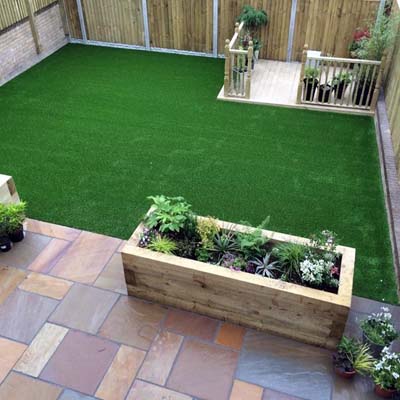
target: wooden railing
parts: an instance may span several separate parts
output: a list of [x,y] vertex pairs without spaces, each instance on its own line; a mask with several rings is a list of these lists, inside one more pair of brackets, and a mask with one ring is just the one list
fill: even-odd
[[236,23],[235,28],[235,32],[231,40],[227,39],[225,47],[225,65],[224,88],[224,97],[240,97],[249,99],[251,90],[251,79],[253,63],[253,44],[251,40],[248,44],[248,48],[244,49],[241,44],[244,25],[243,21],[240,25]]
[[375,111],[383,76],[386,59],[386,54],[383,56],[381,61],[341,58],[322,56],[309,56],[308,51],[308,46],[304,45],[303,57],[297,96],[297,103],[331,107],[335,107],[360,110]]

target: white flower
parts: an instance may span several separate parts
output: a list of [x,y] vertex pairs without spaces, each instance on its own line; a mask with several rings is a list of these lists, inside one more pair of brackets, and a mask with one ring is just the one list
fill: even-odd
[[398,379],[400,376],[398,373],[394,372],[392,372],[392,375],[394,379]]

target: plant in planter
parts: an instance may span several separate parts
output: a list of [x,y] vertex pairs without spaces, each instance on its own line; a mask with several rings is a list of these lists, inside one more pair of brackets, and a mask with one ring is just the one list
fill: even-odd
[[263,26],[267,25],[268,21],[268,16],[265,10],[257,9],[249,5],[245,5],[242,10],[241,14],[238,16],[237,21],[240,22],[244,22],[244,28],[246,29],[246,33],[250,38],[251,41],[258,30]]
[[147,247],[151,250],[159,252],[166,254],[173,254],[178,248],[175,242],[171,239],[167,237],[163,237],[159,235],[158,235],[154,237],[154,238],[148,245]]
[[389,15],[381,12],[374,23],[370,23],[368,31],[371,34],[363,36],[359,41],[357,49],[354,51],[356,58],[374,60],[380,61],[385,51],[390,49],[394,46],[395,40],[398,34],[398,30],[400,19],[400,14],[398,13]]
[[350,57],[353,58],[358,58],[358,51],[363,45],[362,41],[369,38],[370,36],[369,30],[366,28],[357,28],[353,35],[353,40],[349,46]]
[[8,235],[8,234],[7,230],[8,226],[6,215],[6,206],[2,204],[0,204],[0,251],[2,252],[6,252],[12,249],[12,243]]
[[276,273],[280,272],[280,268],[278,266],[278,261],[272,261],[271,263],[271,253],[267,253],[263,258],[257,258],[253,260],[252,259],[252,263],[255,267],[255,273],[262,276],[270,278],[275,278]]
[[[150,197],[154,203],[121,252],[128,294],[190,310],[196,310],[207,315],[232,321],[328,348],[334,348],[343,333],[350,304],[355,254],[355,249],[336,245],[327,230],[320,233],[315,241],[242,225],[196,216],[185,199],[162,196]],[[340,278],[340,291],[326,278],[322,284],[310,284],[301,273],[301,262],[307,259],[324,260],[330,269],[326,276],[335,280],[337,286]],[[170,255],[154,251],[159,249],[158,237],[170,239],[166,250],[163,242],[162,249]],[[297,246],[286,255],[281,254],[280,247],[289,243]],[[298,273],[287,272],[291,268]]]
[[380,312],[371,314],[368,318],[362,321],[360,325],[363,333],[363,342],[369,344],[372,353],[377,359],[384,348],[390,346],[393,341],[399,337],[399,333],[395,329],[392,319],[392,316],[387,307],[382,307]]
[[341,72],[334,77],[332,81],[332,87],[335,93],[336,93],[336,97],[339,101],[340,100],[342,99],[346,91],[349,84],[351,83],[352,79],[352,75],[348,73],[344,72]]
[[278,260],[280,265],[283,272],[282,280],[299,281],[300,279],[300,263],[305,259],[307,251],[306,247],[300,244],[292,243],[283,243],[274,248],[273,253]]
[[7,233],[11,241],[15,243],[23,240],[24,236],[23,223],[26,217],[25,213],[26,211],[26,203],[22,201],[16,204],[10,204],[6,206]]
[[319,81],[317,77],[319,76],[319,70],[318,68],[310,67],[306,67],[303,81],[304,83],[304,94],[303,94],[305,101],[313,101],[315,94],[315,92],[318,86]]
[[400,355],[397,353],[391,353],[387,347],[385,347],[382,352],[382,358],[375,363],[372,373],[372,375],[375,385],[375,393],[379,396],[385,398],[392,398],[394,394],[400,390]]
[[346,379],[350,379],[354,377],[356,373],[363,375],[369,374],[373,370],[375,359],[370,355],[368,345],[360,343],[354,339],[343,336],[337,348],[337,352],[333,354],[333,361],[336,374]]

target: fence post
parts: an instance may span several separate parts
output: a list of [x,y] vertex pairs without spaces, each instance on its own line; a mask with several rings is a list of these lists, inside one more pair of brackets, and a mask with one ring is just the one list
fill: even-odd
[[224,81],[224,97],[228,97],[229,93],[230,81],[230,67],[231,69],[230,62],[231,61],[230,56],[229,46],[230,40],[226,39],[225,44],[225,62]]
[[66,12],[66,10],[64,2],[66,0],[59,0],[59,6],[62,23],[65,36],[70,36],[69,28],[68,24],[68,20]]
[[31,0],[25,0],[25,4],[29,20],[31,30],[37,54],[41,54],[42,48],[40,42],[36,24],[35,17]]
[[149,26],[148,17],[147,0],[142,0],[142,16],[143,20],[144,38],[145,46],[147,50],[150,50],[150,35]]
[[297,95],[297,101],[296,99],[297,104],[301,104],[301,100],[303,88],[303,80],[305,71],[305,67],[307,59],[308,46],[309,45],[305,44],[303,49],[301,65],[301,70],[300,75],[298,88]]
[[376,81],[372,99],[371,104],[371,111],[375,111],[376,109],[379,93],[383,78],[384,70],[385,72],[386,63],[388,52],[389,51],[385,50],[382,57],[378,75]]
[[247,56],[248,57],[247,68],[247,75],[246,86],[245,95],[246,99],[250,99],[251,89],[251,77],[252,73],[253,55],[253,43],[251,40],[249,43],[248,53]]
[[83,9],[82,5],[81,0],[77,0],[76,3],[77,3],[77,7],[80,24],[82,36],[83,41],[86,42],[87,42],[87,33],[86,29],[84,16]]
[[238,33],[239,31],[239,26],[240,26],[239,22],[236,22],[235,25],[235,33]]
[[219,18],[218,11],[219,6],[218,4],[218,0],[213,0],[213,30],[212,47],[213,55],[216,59],[218,56],[218,16]]

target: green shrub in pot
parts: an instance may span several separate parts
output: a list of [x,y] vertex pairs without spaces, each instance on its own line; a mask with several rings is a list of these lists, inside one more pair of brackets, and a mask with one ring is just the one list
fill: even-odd
[[12,242],[21,242],[24,238],[23,223],[26,217],[26,203],[22,201],[16,204],[10,204],[6,206],[6,208],[7,232],[9,237]]

